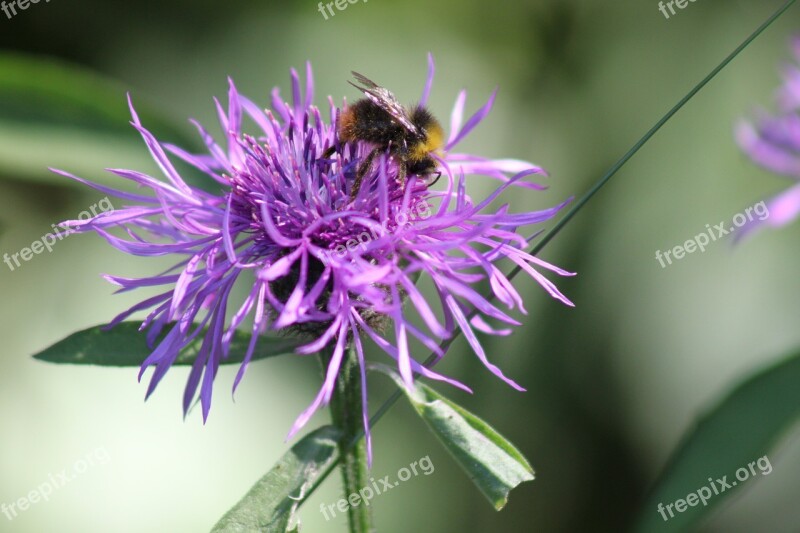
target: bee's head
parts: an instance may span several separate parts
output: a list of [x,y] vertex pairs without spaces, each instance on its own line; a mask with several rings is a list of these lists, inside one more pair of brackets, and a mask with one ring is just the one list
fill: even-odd
[[436,183],[441,176],[441,172],[437,168],[435,160],[431,156],[427,156],[421,159],[411,162],[408,168],[408,173],[416,175],[420,177],[428,187],[429,187]]
[[424,158],[411,162],[408,168],[408,173],[417,175],[421,177],[426,177],[429,175],[436,173],[436,164],[432,157],[424,157]]

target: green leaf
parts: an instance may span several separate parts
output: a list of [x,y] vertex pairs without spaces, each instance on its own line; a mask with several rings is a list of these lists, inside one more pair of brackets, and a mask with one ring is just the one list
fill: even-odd
[[[0,177],[18,177],[60,184],[73,183],[48,171],[47,167],[63,168],[77,174],[88,175],[95,181],[113,182],[116,186],[125,181],[99,170],[111,166],[122,168],[154,168],[144,143],[139,135],[129,123],[131,119],[127,104],[126,92],[129,88],[89,70],[50,58],[4,52],[0,54]],[[160,138],[190,148],[196,147],[197,139],[171,123],[134,95],[137,111],[144,125]]]
[[[772,470],[767,454],[800,416],[800,353],[797,354],[751,376],[739,385],[701,418],[683,439],[659,477],[638,518],[636,531],[644,532],[675,531],[689,530],[716,507],[743,487],[751,487]],[[659,504],[666,506],[704,488],[713,493],[711,497],[679,512],[673,507],[672,518],[664,506],[665,521],[658,509]],[[724,477],[733,486],[717,495],[711,490],[725,485],[715,481]],[[737,480],[736,473],[740,468],[748,469],[749,476],[745,481]],[[749,469],[749,464],[759,460],[763,462],[753,467],[754,475]]]
[[328,471],[336,460],[338,440],[341,436],[340,430],[332,426],[324,426],[309,434],[292,447],[267,474],[258,481],[252,488],[212,529],[212,533],[249,533],[253,532],[284,533],[298,531],[295,514],[297,509],[319,477]]
[[501,435],[484,421],[422,383],[416,382],[413,390],[409,391],[398,374],[393,370],[382,365],[371,366],[390,375],[404,392],[416,410],[498,512],[507,504],[509,492],[522,483],[534,480],[534,471],[522,454]]
[[[141,322],[131,321],[121,323],[112,329],[105,331],[103,326],[97,326],[76,332],[32,357],[47,362],[109,366],[138,367],[152,352],[152,348],[148,347],[145,334],[138,331]],[[261,337],[258,341],[251,360],[257,360],[290,353],[302,343],[298,340],[286,338]],[[248,347],[252,334],[238,331],[232,337],[228,359],[221,360],[221,364],[241,363]],[[181,353],[175,361],[174,365],[191,365],[202,343],[203,334],[201,332]],[[167,326],[157,342],[165,336],[170,327]]]

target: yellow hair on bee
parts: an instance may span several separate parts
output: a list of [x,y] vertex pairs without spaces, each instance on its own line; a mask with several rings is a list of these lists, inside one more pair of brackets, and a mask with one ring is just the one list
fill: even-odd
[[410,159],[416,161],[423,159],[431,152],[439,152],[444,146],[444,130],[438,122],[433,123],[428,125],[426,129],[426,138],[424,143],[419,143],[413,147],[410,153]]

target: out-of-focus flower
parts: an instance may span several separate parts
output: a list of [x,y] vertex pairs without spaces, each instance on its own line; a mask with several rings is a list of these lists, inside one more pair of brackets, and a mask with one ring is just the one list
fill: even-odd
[[[115,317],[112,326],[140,311],[150,310],[142,325],[154,347],[142,365],[140,376],[150,367],[154,367],[147,394],[151,394],[185,345],[201,334],[203,341],[186,386],[183,405],[187,411],[199,393],[204,421],[209,414],[215,373],[228,354],[232,334],[245,323],[252,323],[252,340],[232,387],[238,387],[260,335],[266,330],[288,331],[308,339],[296,352],[307,355],[334,346],[322,387],[313,402],[298,418],[289,436],[299,430],[319,407],[329,401],[348,345],[352,344],[361,363],[365,428],[368,420],[362,334],[395,360],[405,383],[412,383],[413,372],[469,390],[466,386],[426,368],[413,359],[408,345],[412,338],[443,357],[438,344],[460,327],[475,353],[489,370],[518,390],[523,389],[489,361],[475,332],[504,336],[510,330],[492,327],[490,320],[514,326],[520,323],[478,292],[477,286],[486,281],[500,305],[525,312],[521,297],[496,264],[505,259],[519,266],[557,300],[572,304],[538,269],[572,275],[524,251],[528,241],[516,231],[549,220],[564,204],[546,210],[512,213],[507,205],[491,207],[506,189],[528,191],[543,188],[525,179],[544,171],[528,162],[452,153],[452,149],[489,113],[494,97],[463,124],[466,93],[461,93],[452,112],[450,134],[443,154],[436,157],[443,176],[444,190],[430,190],[419,176],[410,175],[404,185],[397,181],[398,162],[386,154],[377,158],[352,202],[349,194],[357,167],[371,148],[359,142],[339,146],[335,124],[339,109],[330,101],[326,118],[314,104],[310,65],[304,92],[296,72],[292,71],[292,103],[286,103],[274,89],[271,110],[262,110],[230,84],[227,110],[216,102],[225,142],[219,144],[201,125],[196,124],[209,153],[194,155],[177,146],[161,143],[142,125],[131,103],[132,120],[166,180],[131,170],[109,169],[112,173],[147,190],[150,194],[135,194],[95,184],[62,171],[57,172],[131,204],[89,219],[66,222],[77,231],[94,231],[119,250],[137,256],[174,256],[177,264],[160,275],[139,279],[106,276],[123,291],[160,285],[164,290]],[[174,166],[171,157],[185,161],[216,181],[219,193],[210,193],[187,184]],[[467,194],[466,175],[481,175],[499,182],[491,196],[476,202]],[[414,285],[421,274],[433,281],[437,297],[431,302]],[[231,302],[232,288],[239,282],[249,289],[244,302]],[[425,103],[433,78],[433,62],[421,103]],[[244,134],[246,118],[258,133]],[[336,145],[337,153],[329,158],[325,152]],[[419,328],[410,317],[420,316]]]
[[792,40],[791,46],[796,61],[783,67],[783,83],[776,96],[778,111],[774,115],[761,110],[756,121],[743,120],[737,125],[736,132],[737,141],[746,154],[758,165],[777,174],[791,178],[792,184],[789,188],[766,201],[769,217],[762,220],[755,220],[749,223],[737,237],[740,237],[764,224],[774,227],[781,227],[794,220],[800,213],[800,36]]

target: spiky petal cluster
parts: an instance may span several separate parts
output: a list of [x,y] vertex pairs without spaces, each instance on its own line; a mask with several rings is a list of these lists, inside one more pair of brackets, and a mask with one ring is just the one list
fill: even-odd
[[752,230],[763,224],[775,227],[782,227],[797,218],[800,213],[800,37],[795,37],[790,44],[796,61],[783,67],[784,83],[777,93],[777,113],[771,114],[761,111],[756,122],[742,121],[737,125],[736,134],[738,143],[747,155],[758,165],[777,174],[791,178],[792,186],[766,201],[769,217],[751,222],[746,231]]
[[[335,124],[339,109],[329,100],[328,122],[314,105],[310,65],[304,93],[296,72],[292,70],[292,103],[285,103],[276,88],[272,94],[272,110],[262,110],[230,85],[227,110],[216,102],[225,142],[220,144],[203,128],[196,124],[209,153],[200,156],[158,141],[142,124],[131,104],[132,121],[166,180],[130,170],[109,169],[112,173],[145,189],[151,194],[136,194],[92,183],[61,171],[57,172],[131,204],[86,221],[68,221],[75,230],[97,232],[118,250],[137,256],[175,256],[177,265],[165,273],[140,280],[107,276],[124,291],[158,285],[163,291],[115,317],[112,326],[140,311],[151,310],[141,325],[153,342],[163,334],[141,369],[154,368],[147,394],[151,394],[186,344],[202,334],[202,344],[185,388],[184,409],[188,409],[198,394],[205,420],[210,410],[214,375],[227,356],[233,332],[247,323],[252,324],[252,339],[233,385],[235,391],[264,330],[294,330],[309,339],[296,352],[308,355],[333,346],[324,382],[314,401],[299,417],[290,434],[294,434],[331,395],[348,344],[352,342],[360,360],[365,390],[363,334],[396,361],[401,376],[410,385],[414,373],[468,390],[466,386],[423,367],[410,355],[411,338],[443,357],[438,344],[460,327],[478,358],[495,374],[517,389],[523,389],[488,360],[475,331],[501,336],[510,330],[492,328],[490,320],[518,326],[518,322],[475,289],[485,280],[499,303],[525,313],[521,297],[496,264],[509,259],[560,301],[572,305],[536,268],[572,275],[523,251],[528,242],[515,230],[549,220],[561,207],[513,214],[507,205],[491,207],[506,189],[535,190],[542,187],[524,178],[544,171],[528,162],[454,154],[451,150],[489,113],[494,97],[463,124],[466,92],[459,94],[451,119],[451,129],[445,152],[439,159],[444,190],[434,191],[414,175],[404,185],[397,182],[398,161],[388,156],[379,157],[353,202],[350,198],[354,171],[372,147],[356,143],[339,146]],[[186,182],[173,165],[173,157],[186,162],[213,179],[220,192],[214,195]],[[467,175],[480,175],[500,182],[489,198],[475,202],[466,192]],[[422,273],[430,278],[438,296],[430,302],[414,284]],[[247,298],[235,303],[231,299],[236,282],[247,288]],[[421,104],[426,103],[434,72],[432,60]],[[255,135],[244,134],[246,118]],[[392,333],[386,334],[385,322],[393,323]],[[365,391],[363,420],[368,423]],[[410,319],[416,314],[421,319],[419,327]],[[329,147],[337,151],[327,158]]]

